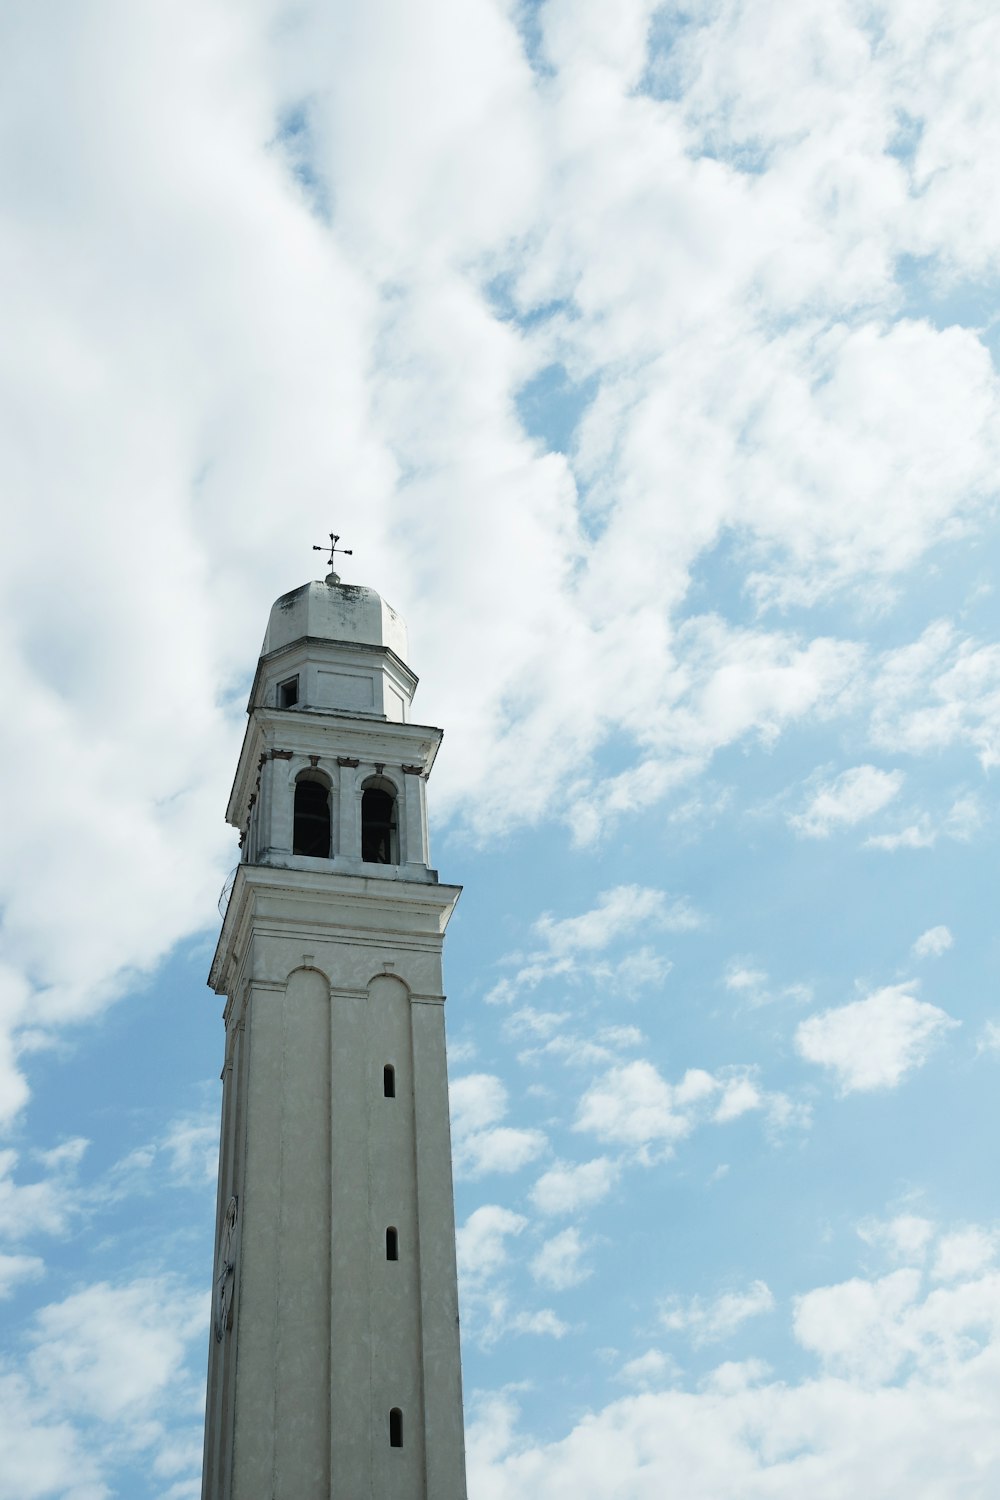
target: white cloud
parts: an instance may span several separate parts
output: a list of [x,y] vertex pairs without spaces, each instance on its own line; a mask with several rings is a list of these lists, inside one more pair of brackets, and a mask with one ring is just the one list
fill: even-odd
[[49,1149],[36,1148],[32,1153],[34,1159],[42,1163],[49,1172],[56,1175],[72,1172],[81,1162],[90,1144],[86,1138],[77,1136],[63,1141],[58,1145]]
[[938,925],[924,931],[916,940],[913,945],[913,953],[917,958],[934,957],[939,957],[951,948],[954,940],[951,932],[946,925]]
[[510,1326],[513,1333],[538,1335],[561,1339],[570,1331],[569,1326],[550,1309],[542,1309],[535,1312],[519,1312],[513,1316]]
[[[636,1147],[657,1141],[669,1147],[692,1131],[693,1121],[682,1105],[692,1103],[699,1094],[715,1092],[716,1083],[706,1072],[690,1071],[676,1090],[667,1084],[651,1062],[640,1060],[612,1069],[581,1098],[575,1129],[595,1133],[599,1138]],[[683,1101],[679,1095],[685,1089]]]
[[[582,840],[685,786],[723,745],[766,743],[855,702],[864,645],[821,638],[807,614],[786,632],[685,615],[694,565],[729,545],[757,603],[810,602],[839,588],[878,606],[919,558],[976,531],[995,494],[997,379],[978,329],[898,312],[913,303],[898,267],[926,260],[926,281],[995,267],[996,19],[981,5],[883,6],[875,28],[851,6],[734,4],[667,19],[671,45],[647,56],[652,5],[547,4],[539,13],[541,66],[524,56],[513,5],[299,7],[288,24],[271,6],[183,0],[170,8],[69,8],[56,28],[47,7],[23,7],[4,37],[9,135],[32,145],[3,168],[10,246],[2,453],[16,508],[4,549],[5,785],[19,788],[4,826],[10,872],[0,890],[11,969],[3,986],[0,1091],[9,1116],[27,1100],[25,1037],[95,1014],[184,935],[207,927],[233,844],[219,816],[242,722],[230,702],[269,599],[302,576],[301,548],[329,494],[343,497],[358,558],[379,559],[377,584],[421,627],[425,715],[449,729],[436,806],[496,838],[517,821],[564,815]],[[885,752],[964,746],[988,765],[998,752],[997,647],[955,632],[936,657],[880,659],[872,734]],[[562,457],[523,433],[514,400],[525,380],[555,359],[594,397]],[[844,1473],[864,1434],[842,1424],[840,1493],[872,1493],[879,1456]],[[472,1151],[509,1161],[531,1145],[491,1117]],[[65,1201],[21,1194],[13,1222],[65,1223]],[[296,109],[308,120],[299,180],[276,127]],[[630,1409],[620,1414],[622,1463],[642,1428]],[[592,757],[614,745],[615,773],[603,781]],[[715,1495],[758,1483],[750,1469]]]
[[713,1074],[701,1069],[689,1069],[676,1084],[669,1084],[650,1061],[643,1059],[610,1068],[590,1086],[579,1102],[574,1130],[595,1134],[600,1140],[633,1148],[642,1162],[673,1154],[677,1144],[702,1123],[727,1124],[750,1112],[761,1112],[770,1127],[779,1130],[792,1124],[807,1125],[809,1116],[786,1095],[761,1089],[752,1069],[732,1067]]
[[[651,751],[635,767],[599,781],[573,804],[574,833],[578,843],[592,842],[620,816],[648,808],[704,770],[714,754],[724,746],[750,739],[770,746],[790,724],[814,714],[826,716],[853,687],[864,651],[854,644],[821,637],[807,642],[791,634],[737,629],[715,614],[686,619],[678,628],[662,664],[648,663],[639,655],[634,670],[657,673],[664,681],[666,699],[657,712],[650,711],[647,698],[635,707],[635,718],[643,720],[642,742]],[[630,557],[615,560],[624,580],[633,564]],[[620,583],[623,610],[628,608],[627,594]]]
[[868,1386],[896,1380],[908,1365],[931,1379],[950,1363],[973,1358],[1000,1335],[1000,1324],[995,1299],[1000,1286],[1000,1275],[986,1269],[996,1252],[996,1236],[970,1228],[942,1235],[939,1244],[940,1269],[935,1267],[936,1280],[950,1280],[954,1284],[926,1290],[920,1270],[908,1266],[871,1281],[859,1278],[812,1291],[795,1300],[795,1333],[801,1345],[817,1354],[825,1368]]
[[603,951],[616,941],[639,930],[658,929],[673,931],[689,931],[700,926],[702,920],[685,901],[671,902],[663,890],[624,884],[602,893],[595,908],[579,916],[557,920],[547,913],[535,922],[535,931],[544,940],[547,950],[557,956],[573,953]]
[[534,931],[543,946],[514,960],[520,964],[513,978],[500,980],[485,998],[492,1003],[510,1003],[523,991],[555,979],[574,982],[585,978],[614,992],[627,995],[662,982],[671,968],[670,963],[646,943],[612,961],[603,956],[609,948],[637,934],[655,931],[686,932],[699,928],[704,920],[684,899],[671,900],[662,890],[634,885],[624,885],[601,893],[594,908],[575,917],[557,919],[546,913],[534,923]]
[[547,1143],[544,1133],[538,1130],[499,1126],[457,1139],[454,1144],[453,1160],[456,1176],[473,1178],[492,1173],[514,1173],[535,1159],[545,1151]]
[[592,1206],[607,1196],[616,1180],[619,1170],[616,1163],[606,1157],[598,1157],[592,1160],[574,1165],[558,1163],[544,1173],[533,1186],[530,1196],[534,1205],[544,1215],[571,1214]]
[[[690,1500],[712,1500],[721,1495],[798,1500],[805,1491],[833,1496],[861,1493],[873,1500],[896,1500],[902,1489],[935,1500],[947,1500],[956,1493],[987,1494],[1000,1467],[1000,1445],[995,1424],[1000,1321],[996,1273],[969,1273],[953,1285],[926,1288],[918,1270],[908,1267],[871,1280],[858,1277],[808,1291],[794,1300],[794,1338],[818,1366],[794,1379],[778,1378],[758,1358],[720,1364],[696,1387],[680,1383],[657,1349],[638,1354],[621,1373],[642,1392],[588,1412],[564,1438],[542,1442],[518,1431],[513,1394],[483,1402],[469,1428],[470,1489],[492,1500],[534,1500],[561,1492],[586,1500],[608,1500],[622,1494],[653,1500],[671,1486]],[[715,1302],[667,1308],[687,1330],[710,1328]],[[733,1310],[773,1311],[761,1283],[735,1296]]]
[[804,812],[789,817],[790,825],[808,838],[827,838],[837,828],[853,826],[878,812],[899,794],[904,778],[901,771],[885,772],[871,765],[862,765],[845,771],[832,781],[821,784],[815,789]]
[[625,1050],[641,1045],[646,1039],[643,1032],[637,1026],[627,1025],[614,1025],[600,1028],[596,1034],[598,1040],[610,1048]]
[[755,995],[766,982],[768,976],[763,970],[755,969],[744,963],[734,961],[728,966],[724,978],[725,987],[738,993],[748,991]]
[[113,1422],[134,1413],[152,1413],[166,1388],[180,1381],[190,1341],[202,1338],[208,1315],[208,1293],[189,1294],[160,1279],[147,1279],[117,1287],[104,1283],[92,1285],[40,1310],[35,1319],[29,1365],[35,1382],[68,1412]]
[[162,1149],[169,1155],[171,1176],[175,1181],[195,1186],[206,1183],[215,1183],[218,1171],[219,1147],[219,1130],[218,1109],[177,1118],[170,1125],[162,1143]]
[[672,1298],[663,1303],[660,1315],[663,1324],[668,1330],[687,1333],[694,1345],[699,1346],[727,1338],[749,1319],[774,1310],[775,1300],[769,1287],[763,1281],[755,1280],[743,1291],[725,1292],[708,1301],[696,1296],[686,1302],[679,1298]]
[[[646,55],[652,6],[549,3],[539,12],[541,67],[524,57],[511,5],[299,7],[292,24],[276,26],[274,9],[207,2],[130,18],[83,8],[55,29],[45,8],[28,7],[7,39],[9,133],[33,148],[5,169],[11,243],[3,453],[21,521],[7,541],[6,784],[22,790],[6,826],[12,873],[0,894],[13,956],[4,1022],[17,1032],[95,1013],[120,989],[125,971],[154,964],[178,937],[205,925],[232,846],[217,816],[240,727],[218,693],[244,671],[265,601],[298,578],[301,538],[323,496],[343,495],[359,556],[379,557],[386,594],[423,624],[427,717],[449,729],[437,782],[447,806],[490,833],[561,810],[583,839],[689,781],[721,745],[768,740],[844,705],[864,649],[846,642],[733,626],[709,616],[680,625],[694,563],[730,541],[758,602],[804,602],[841,588],[880,602],[915,560],[978,526],[995,488],[997,381],[977,329],[907,317],[898,265],[925,257],[939,277],[995,267],[996,21],[983,6],[883,6],[875,29],[851,7],[728,4],[669,21],[671,47]],[[997,753],[996,646],[957,637],[913,670],[893,655],[880,662],[874,733],[882,750],[966,746],[988,763]],[[512,400],[522,382],[554,357],[597,392],[564,459],[525,439]],[[473,1170],[534,1148],[499,1113],[468,1132]],[[722,1108],[723,1084],[699,1102],[647,1090],[645,1130],[667,1143],[666,1120]],[[307,188],[293,177],[275,122],[308,101]],[[24,1104],[26,1058],[4,1037],[2,1090],[11,1111]],[[58,1222],[61,1209],[37,1195],[10,1203],[23,1217]],[[578,486],[602,535],[593,551],[579,524]],[[67,557],[55,587],[42,587],[55,535]],[[616,773],[602,783],[591,756],[610,741]],[[607,983],[660,983],[654,961],[642,979],[613,968]],[[503,296],[534,317],[522,329],[494,304]],[[155,561],[121,546],[156,533]],[[623,1462],[640,1423],[621,1412]],[[927,838],[918,821],[884,839]],[[731,1106],[753,1097],[748,1081],[732,1085]],[[58,78],[58,108],[34,79]]]
[[561,1339],[569,1330],[568,1325],[549,1308],[531,1308],[523,1306],[512,1290],[511,1244],[520,1237],[528,1224],[526,1217],[500,1205],[489,1204],[478,1207],[456,1231],[463,1323],[463,1340],[473,1340],[479,1347],[489,1349],[504,1335],[531,1335]]
[[937,834],[927,817],[922,817],[918,823],[909,824],[897,832],[869,836],[865,841],[865,847],[883,850],[887,852],[894,852],[900,849],[932,848],[936,842]]
[[493,1172],[507,1173],[516,1171],[540,1155],[548,1145],[544,1133],[536,1129],[515,1128],[499,1125],[507,1112],[507,1091],[500,1079],[490,1074],[472,1074],[452,1081],[449,1092],[450,1096],[454,1169],[457,1176],[476,1177]]
[[0,1450],[4,1454],[0,1471],[0,1497],[4,1500],[42,1500],[55,1494],[74,1500],[104,1500],[109,1491],[104,1481],[104,1467],[98,1455],[85,1451],[83,1435],[33,1391],[26,1379],[14,1373],[2,1372],[0,1376]]
[[20,1181],[18,1152],[10,1148],[0,1150],[0,1237],[12,1240],[21,1240],[38,1233],[61,1236],[84,1206],[84,1194],[76,1180],[76,1169],[88,1142],[77,1138],[51,1150],[34,1153],[49,1169],[47,1176],[28,1182]]
[[918,1215],[900,1214],[887,1221],[869,1220],[859,1225],[858,1233],[866,1243],[883,1251],[890,1261],[916,1267],[924,1267],[933,1248],[929,1272],[932,1281],[949,1282],[979,1277],[993,1266],[1000,1244],[1000,1233],[993,1227],[975,1224],[961,1225],[941,1232],[933,1222]]
[[891,853],[899,849],[933,848],[941,835],[962,842],[969,842],[985,822],[985,817],[978,799],[971,794],[958,798],[942,817],[935,820],[927,813],[920,814],[916,822],[910,823],[897,831],[871,836],[865,840],[865,847],[881,849]]
[[457,1247],[459,1270],[463,1279],[471,1282],[480,1281],[495,1276],[507,1263],[507,1238],[519,1235],[527,1225],[525,1217],[498,1205],[485,1205],[476,1209],[457,1231]]
[[[846,702],[866,653],[861,643],[735,626],[713,614],[685,615],[694,565],[731,540],[757,600],[811,602],[836,588],[880,595],[935,544],[974,531],[988,507],[996,465],[997,378],[976,329],[899,315],[901,260],[990,265],[996,220],[979,155],[993,107],[971,25],[904,24],[890,7],[877,50],[852,14],[785,20],[744,7],[678,24],[671,48],[652,47],[651,7],[633,4],[614,27],[554,4],[539,19],[545,66],[533,67],[509,5],[374,6],[348,19],[308,4],[278,27],[271,9],[208,0],[118,27],[108,15],[82,11],[55,36],[38,10],[9,37],[9,129],[33,146],[33,172],[13,163],[4,179],[12,254],[2,453],[20,504],[7,540],[0,668],[14,719],[2,771],[23,790],[6,823],[10,872],[0,889],[9,951],[0,1057],[8,1113],[28,1097],[14,1038],[95,1015],[185,936],[208,928],[234,842],[217,817],[242,725],[232,686],[246,677],[267,601],[301,576],[301,541],[324,495],[343,494],[357,557],[379,557],[380,587],[422,626],[426,716],[448,725],[450,751],[436,776],[439,815],[460,815],[483,836],[558,813],[581,842],[691,780],[722,746],[773,738]],[[997,751],[996,646],[954,641],[943,650],[930,691],[890,652],[875,733],[906,746],[966,742],[988,764]],[[524,431],[515,402],[526,381],[556,363],[593,396],[562,454]],[[800,85],[777,106],[762,87],[772,54]],[[71,558],[55,591],[40,587],[54,534]],[[26,82],[43,70],[64,81],[55,110]],[[156,531],[156,557],[137,563],[120,539]],[[900,120],[913,118],[917,144],[906,154],[893,147]],[[594,754],[613,741],[622,764],[604,778]],[[580,518],[601,515],[599,547]]]
[[504,1024],[504,1034],[516,1038],[525,1035],[543,1039],[547,1038],[560,1029],[571,1017],[571,1013],[567,1011],[556,1012],[550,1011],[540,1011],[532,1007],[523,1007],[511,1014]]
[[947,836],[960,842],[969,842],[986,822],[986,816],[978,796],[973,793],[956,798],[943,820],[942,830]]
[[863,1381],[888,1381],[895,1375],[903,1359],[914,1350],[911,1337],[912,1317],[921,1282],[920,1272],[906,1267],[873,1282],[858,1278],[833,1286],[819,1289],[795,1299],[795,1335],[803,1347],[817,1354],[828,1368]]
[[795,1003],[808,1003],[812,998],[812,990],[809,985],[798,982],[775,988],[771,988],[768,974],[764,970],[754,967],[751,961],[735,959],[728,964],[723,976],[723,983],[726,989],[735,994],[751,1006],[758,1007],[780,1000],[790,1000]]
[[676,1377],[677,1367],[674,1361],[660,1350],[650,1349],[645,1353],[626,1362],[618,1373],[618,1379],[623,1383],[643,1390],[658,1388],[671,1381]]
[[531,1262],[531,1272],[535,1280],[557,1291],[563,1291],[579,1284],[591,1275],[591,1270],[582,1263],[586,1247],[578,1229],[570,1226],[546,1241]]
[[87,1188],[86,1199],[91,1205],[112,1203],[134,1194],[147,1196],[165,1186],[199,1192],[206,1186],[215,1183],[218,1171],[219,1127],[218,1102],[213,1106],[188,1111],[168,1121],[158,1137],[133,1146],[114,1164],[105,1176]]
[[448,1050],[448,1057],[450,1065],[464,1064],[472,1062],[478,1054],[478,1048],[476,1042],[470,1038],[464,1037],[453,1041],[449,1039]]
[[39,1279],[45,1273],[45,1264],[39,1257],[19,1254],[0,1254],[0,1300],[10,1297],[21,1282]]
[[567,1066],[579,1068],[591,1068],[596,1065],[613,1061],[623,1053],[642,1045],[647,1040],[639,1028],[632,1026],[600,1027],[592,1037],[582,1037],[572,1032],[560,1032],[538,1046],[524,1049],[518,1053],[518,1060],[522,1065],[537,1064],[548,1058],[555,1058]]
[[875,742],[886,749],[922,754],[963,743],[975,752],[984,768],[1000,763],[1000,646],[960,636],[954,624],[941,619],[927,627],[917,641],[887,653],[882,659],[872,689],[872,732]]
[[923,1264],[934,1232],[934,1224],[929,1220],[916,1214],[900,1214],[887,1221],[872,1220],[866,1221],[858,1227],[859,1236],[869,1245],[880,1247],[889,1254],[890,1260],[910,1264]]
[[0,1496],[5,1500],[31,1500],[58,1493],[70,1500],[102,1500],[116,1490],[117,1467],[136,1458],[155,1476],[175,1475],[182,1490],[195,1480],[200,1464],[199,1422],[202,1370],[194,1374],[189,1363],[195,1347],[201,1355],[208,1316],[207,1293],[193,1294],[172,1278],[151,1277],[117,1285],[91,1284],[37,1311],[26,1332],[28,1351],[22,1372],[0,1371],[0,1452]]
[[748,1076],[736,1076],[729,1079],[724,1083],[721,1097],[713,1115],[715,1123],[725,1123],[737,1119],[745,1113],[763,1108],[764,1100],[762,1092],[753,1079]]
[[1000,1054],[1000,1022],[988,1021],[984,1026],[977,1041],[977,1054],[994,1053]]
[[503,1118],[507,1110],[507,1091],[501,1080],[494,1075],[478,1073],[464,1076],[452,1081],[449,1090],[452,1132],[457,1137],[465,1136],[483,1129]]
[[936,1280],[949,1281],[978,1275],[987,1269],[995,1260],[1000,1241],[997,1231],[972,1225],[942,1235],[938,1243],[931,1274]]
[[[627,998],[635,998],[644,990],[660,987],[673,968],[671,962],[648,945],[644,945],[631,952],[626,953],[613,967],[608,978],[608,987],[611,993],[619,994]],[[595,978],[605,976],[595,973]]]
[[842,1094],[896,1087],[910,1071],[925,1064],[932,1050],[958,1022],[938,1007],[914,998],[909,992],[910,985],[885,986],[864,999],[816,1014],[800,1023],[795,1034],[796,1047],[802,1057],[834,1071]]

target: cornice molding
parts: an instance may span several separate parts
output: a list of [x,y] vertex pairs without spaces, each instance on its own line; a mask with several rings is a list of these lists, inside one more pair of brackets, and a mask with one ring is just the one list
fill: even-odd
[[243,827],[261,768],[267,760],[317,757],[320,763],[327,761],[332,772],[339,763],[357,761],[359,765],[389,765],[429,779],[444,732],[433,726],[348,714],[335,710],[258,708],[251,710],[226,811],[227,822],[239,829]]
[[[209,984],[216,993],[226,994],[233,981],[235,962],[245,962],[254,936],[289,937],[315,945],[316,959],[324,949],[350,946],[415,952],[440,952],[446,928],[461,893],[461,887],[420,881],[382,880],[361,876],[240,864],[210,971]],[[248,981],[255,989],[261,982],[251,977]]]
[[374,658],[384,661],[407,687],[411,700],[420,681],[413,671],[391,647],[379,644],[311,636],[300,637],[259,657],[248,703],[248,713],[252,712],[260,681],[266,670],[284,656],[299,654],[304,651],[315,659],[334,659],[341,654],[367,660]]

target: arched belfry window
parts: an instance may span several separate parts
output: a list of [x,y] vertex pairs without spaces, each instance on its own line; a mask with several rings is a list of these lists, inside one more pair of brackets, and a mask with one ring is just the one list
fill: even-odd
[[381,864],[395,864],[399,862],[396,794],[392,783],[384,778],[372,778],[364,783],[362,794],[361,819],[362,829],[362,861]]
[[331,852],[331,817],[329,788],[325,781],[307,772],[298,778],[295,784],[293,836],[293,853],[329,859]]

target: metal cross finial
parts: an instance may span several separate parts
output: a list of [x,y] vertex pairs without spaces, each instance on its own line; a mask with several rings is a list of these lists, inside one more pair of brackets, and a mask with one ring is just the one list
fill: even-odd
[[[329,549],[330,555],[328,561],[331,570],[327,577],[326,582],[331,583],[338,583],[340,579],[338,574],[334,570],[334,557],[338,552],[344,555],[353,555],[353,549],[339,549],[336,544],[340,539],[339,534],[330,533],[330,544]],[[312,550],[323,551],[327,550],[326,544],[320,545],[314,544]]]

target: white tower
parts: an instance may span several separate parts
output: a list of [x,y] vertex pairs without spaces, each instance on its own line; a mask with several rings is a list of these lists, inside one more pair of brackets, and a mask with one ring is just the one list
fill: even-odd
[[271,613],[250,699],[248,725],[226,819],[241,830],[242,853],[208,982],[227,1001],[214,1312],[210,1343],[203,1500],[464,1500],[466,1493],[442,978],[443,935],[461,888],[442,885],[429,865],[425,789],[442,731],[408,722],[416,678],[407,665],[405,624],[372,590],[344,585],[332,574],[278,599]]

